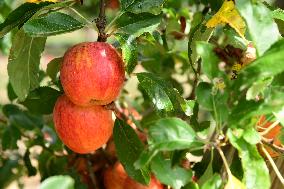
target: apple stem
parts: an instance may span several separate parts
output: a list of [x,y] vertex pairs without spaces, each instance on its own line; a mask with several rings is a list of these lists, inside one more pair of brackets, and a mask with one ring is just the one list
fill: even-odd
[[106,24],[107,22],[105,14],[105,0],[100,0],[100,10],[98,18],[97,17],[95,21],[99,32],[97,41],[102,42],[106,42],[108,36],[105,32]]

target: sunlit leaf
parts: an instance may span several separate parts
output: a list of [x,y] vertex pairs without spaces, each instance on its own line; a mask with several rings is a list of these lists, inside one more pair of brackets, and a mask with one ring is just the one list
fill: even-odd
[[233,0],[225,0],[222,6],[216,14],[207,22],[206,26],[209,27],[215,27],[220,24],[223,25],[228,24],[233,28],[234,28],[239,35],[244,38],[245,38],[244,35],[246,30],[246,26],[244,21],[238,12],[235,6],[235,4]]
[[224,188],[225,189],[246,189],[245,185],[239,180],[234,176],[232,175],[230,175],[227,183]]

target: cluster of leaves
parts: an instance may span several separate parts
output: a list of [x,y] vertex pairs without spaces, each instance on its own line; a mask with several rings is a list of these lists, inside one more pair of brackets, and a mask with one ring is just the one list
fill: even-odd
[[[262,145],[262,138],[256,127],[259,116],[264,115],[283,124],[284,90],[284,44],[280,25],[284,20],[284,12],[260,1],[246,0],[224,1],[230,3],[230,9],[224,5],[222,0],[183,1],[179,0],[121,0],[115,17],[108,17],[109,23],[106,28],[106,33],[111,34],[109,41],[121,51],[129,79],[137,78],[139,94],[133,99],[125,88],[117,104],[124,109],[134,109],[143,117],[138,119],[133,116],[125,116],[127,120],[116,119],[113,136],[118,158],[131,178],[143,184],[148,184],[152,173],[164,184],[176,189],[210,189],[225,188],[269,189],[271,185],[268,168],[257,147]],[[51,119],[52,110],[57,97],[63,93],[58,74],[61,58],[52,59],[45,71],[39,69],[41,55],[44,50],[47,37],[66,33],[88,27],[96,29],[93,23],[81,15],[76,9],[82,9],[77,1],[68,0],[57,2],[24,3],[12,11],[8,0],[0,3],[0,19],[4,19],[0,27],[0,49],[7,54],[10,47],[8,68],[9,82],[7,89],[11,103],[1,106],[2,112],[0,123],[1,148],[0,166],[0,188],[4,188],[12,181],[26,174],[33,177],[39,170],[42,180],[50,176],[61,174],[71,175],[75,182],[69,177],[53,177],[43,183],[41,188],[53,188],[63,182],[67,188],[85,188],[72,162],[78,156],[64,147],[57,137]],[[256,59],[250,63],[244,63],[242,59],[248,48],[248,41],[251,41],[256,51]],[[130,120],[135,124],[138,130],[147,134],[147,144],[141,142],[135,131],[127,124]],[[38,167],[33,167],[30,156],[38,160]],[[35,152],[31,154],[31,149],[40,145],[41,153]],[[146,72],[133,73],[136,67]],[[280,132],[279,137],[283,144],[284,132]],[[23,145],[24,153],[17,149]],[[185,167],[186,162],[191,165]]]

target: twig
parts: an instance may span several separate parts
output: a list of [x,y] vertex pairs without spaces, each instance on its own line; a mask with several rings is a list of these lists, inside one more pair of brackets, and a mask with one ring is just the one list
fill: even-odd
[[96,177],[93,170],[92,169],[91,155],[89,154],[86,155],[87,161],[87,166],[90,178],[91,178],[92,184],[93,185],[92,188],[94,189],[98,189],[98,185],[97,182]]
[[201,70],[201,59],[198,60],[198,66],[196,71],[194,68],[193,66],[193,68],[195,75],[194,82],[193,80],[192,90],[190,96],[186,99],[189,100],[194,100],[195,98],[195,93],[198,82],[198,80]]
[[263,139],[261,139],[263,143],[273,149],[273,150],[282,154],[284,154],[284,148],[278,146],[274,144],[273,143],[273,139],[267,139],[263,137],[261,138]]
[[108,36],[105,32],[106,24],[107,22],[105,14],[105,0],[100,0],[100,8],[99,17],[95,20],[97,28],[98,28],[99,32],[97,41],[101,42],[105,42],[106,41]]
[[261,146],[261,148],[265,155],[269,161],[272,167],[278,178],[284,187],[284,179],[280,172],[279,171],[275,163],[272,158],[264,147],[262,143]]
[[117,117],[125,121],[130,120],[127,118],[129,117],[125,115],[122,110],[121,110],[116,106],[114,102],[111,103],[104,106],[106,109],[111,110],[115,113],[116,117]]
[[261,134],[262,136],[267,134],[280,123],[280,121],[276,121],[268,127],[264,129],[266,130],[262,131],[264,132],[260,132],[260,136]]
[[215,146],[219,153],[222,159],[227,173],[229,177],[232,175],[231,171],[228,164],[227,159],[226,159],[224,154],[220,147],[217,145],[219,144],[215,145]]

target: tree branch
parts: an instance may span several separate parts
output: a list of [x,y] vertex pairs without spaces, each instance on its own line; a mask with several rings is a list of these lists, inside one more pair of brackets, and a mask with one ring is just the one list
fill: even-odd
[[100,8],[99,17],[95,19],[96,25],[97,27],[99,32],[97,41],[101,42],[105,42],[106,41],[108,36],[105,32],[106,24],[107,22],[105,14],[105,0],[100,0]]

